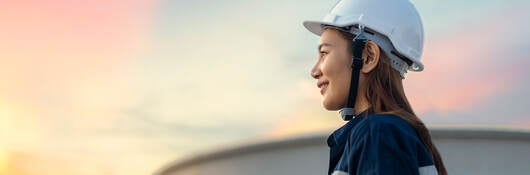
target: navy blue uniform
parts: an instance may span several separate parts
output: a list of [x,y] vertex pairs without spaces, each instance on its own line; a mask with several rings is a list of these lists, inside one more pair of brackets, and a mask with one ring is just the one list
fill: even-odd
[[[374,114],[370,111],[366,111],[349,121],[343,126],[335,131],[328,137],[327,142],[330,148],[329,175],[438,175],[434,165],[430,154],[418,137],[414,129],[409,123],[395,115],[387,114]],[[365,117],[365,113],[368,113],[368,117]]]

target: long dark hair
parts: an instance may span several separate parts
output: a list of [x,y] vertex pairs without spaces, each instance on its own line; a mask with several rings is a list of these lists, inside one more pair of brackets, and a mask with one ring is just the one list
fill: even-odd
[[[367,74],[364,82],[359,86],[359,94],[364,96],[368,101],[372,109],[376,113],[393,114],[403,119],[413,126],[422,143],[423,143],[430,153],[433,159],[434,163],[439,175],[448,175],[442,159],[436,147],[433,143],[429,131],[421,120],[417,117],[408,101],[403,88],[402,79],[399,73],[390,66],[390,59],[382,50],[381,52],[379,61],[374,70]],[[353,35],[350,33],[339,30],[343,38],[349,40],[349,50],[351,51]]]

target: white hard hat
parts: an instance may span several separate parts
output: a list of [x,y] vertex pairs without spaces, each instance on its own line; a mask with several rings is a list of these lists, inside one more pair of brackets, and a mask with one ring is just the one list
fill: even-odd
[[[368,39],[373,40],[385,51],[392,61],[392,67],[398,71],[403,77],[407,70],[414,71],[422,71],[424,67],[420,59],[423,50],[424,32],[421,19],[414,5],[409,0],[340,0],[324,18],[322,21],[305,21],[303,24],[308,30],[315,34],[320,35],[326,27],[331,27],[342,28],[356,26],[363,26],[367,32],[370,30],[377,35],[370,37],[368,35]],[[355,30],[347,29],[352,33],[356,35]],[[385,48],[380,45],[387,45]],[[384,43],[386,41],[390,43]]]

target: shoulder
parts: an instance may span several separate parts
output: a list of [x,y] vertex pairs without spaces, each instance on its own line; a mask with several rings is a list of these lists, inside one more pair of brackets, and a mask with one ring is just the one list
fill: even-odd
[[413,127],[406,121],[398,116],[391,114],[373,114],[363,119],[356,127],[352,128],[350,139],[358,140],[359,139],[363,139],[367,137],[382,137],[396,139],[409,139],[416,140],[418,139],[415,131]]
[[372,129],[380,130],[385,131],[391,131],[398,132],[396,131],[405,132],[414,132],[414,128],[406,121],[400,117],[392,114],[376,114],[369,116],[365,121],[368,126]]
[[405,165],[424,166],[434,164],[430,154],[418,136],[413,126],[403,119],[398,116],[389,114],[374,114],[365,118],[351,131],[348,145],[352,151],[361,155],[366,152],[366,155],[371,155],[365,158],[365,160],[372,160],[377,162],[382,159],[389,161],[409,162]]

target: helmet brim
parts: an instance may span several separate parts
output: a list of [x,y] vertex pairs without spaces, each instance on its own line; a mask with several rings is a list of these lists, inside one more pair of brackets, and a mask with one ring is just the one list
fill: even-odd
[[344,26],[338,25],[334,23],[319,21],[304,21],[303,24],[304,27],[311,32],[316,35],[321,36],[325,28],[325,26],[329,26],[342,27],[346,27]]

